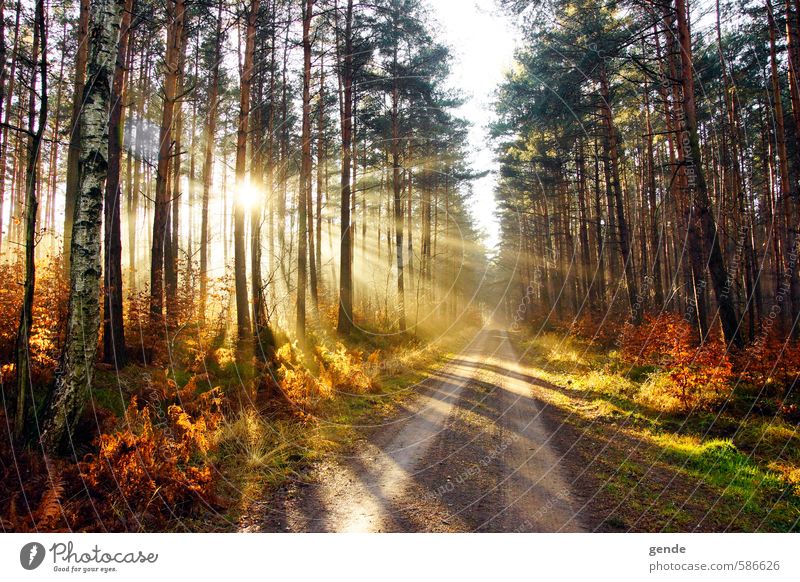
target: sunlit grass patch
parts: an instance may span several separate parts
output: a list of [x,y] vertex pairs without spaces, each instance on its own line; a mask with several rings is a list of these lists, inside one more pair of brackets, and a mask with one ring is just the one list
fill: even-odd
[[232,418],[226,418],[214,437],[215,453],[215,466],[226,476],[223,488],[229,490],[229,494],[239,497],[242,508],[249,502],[258,497],[266,486],[277,483],[294,474],[294,467],[297,461],[309,458],[318,448],[319,443],[314,443],[316,431],[293,422],[266,419],[250,408],[235,414]]
[[[543,381],[532,388],[537,397],[564,411],[564,419],[609,447],[594,476],[602,481],[602,494],[623,502],[618,513],[605,521],[614,529],[684,531],[698,527],[703,530],[786,531],[797,528],[796,522],[800,516],[800,443],[795,426],[777,414],[777,407],[743,390],[733,391],[723,374],[714,374],[715,369],[693,368],[682,371],[650,363],[631,363],[613,348],[586,344],[579,336],[564,342],[566,355],[553,354],[562,338],[556,334],[544,334],[520,341],[519,351],[529,350],[523,358],[527,375]],[[617,441],[606,441],[609,429],[620,437],[618,442],[642,443],[641,447],[618,449]],[[711,386],[701,381],[708,376]]]
[[569,387],[575,390],[596,392],[613,396],[633,396],[638,393],[639,389],[637,384],[624,376],[603,370],[592,370],[584,374],[576,375],[572,378],[572,382]]
[[522,348],[525,356],[535,359],[537,363],[550,371],[567,372],[585,368],[589,363],[586,357],[586,346],[575,337],[554,332],[542,332],[522,342]]
[[764,516],[771,508],[800,510],[800,501],[788,487],[788,483],[780,473],[762,467],[741,451],[728,439],[712,439],[704,441],[695,436],[687,435],[663,434],[655,437],[654,440],[666,454],[668,459],[688,473],[712,486],[726,498],[719,503],[728,504],[735,500],[734,514],[740,508],[745,511]]
[[745,450],[753,452],[754,456],[772,460],[789,459],[797,461],[800,457],[800,435],[796,426],[792,426],[782,419],[778,418],[765,418],[754,415],[741,423],[734,438],[736,445]]

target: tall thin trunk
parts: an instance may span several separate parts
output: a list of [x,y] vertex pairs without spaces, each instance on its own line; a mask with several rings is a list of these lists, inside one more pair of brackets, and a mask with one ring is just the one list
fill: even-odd
[[652,125],[651,120],[649,85],[645,83],[644,92],[644,100],[646,127],[645,149],[644,154],[646,158],[643,163],[645,174],[645,189],[647,193],[646,201],[649,206],[650,246],[652,258],[652,265],[651,274],[653,282],[655,309],[660,311],[664,306],[664,296],[661,266],[662,231],[659,227],[659,217],[657,200],[656,177],[656,166]]
[[739,332],[739,318],[727,287],[728,274],[723,257],[715,220],[708,193],[702,161],[696,114],[691,40],[688,18],[688,0],[676,0],[676,10],[680,48],[681,68],[681,77],[683,92],[684,131],[688,138],[691,158],[685,157],[684,162],[688,178],[688,184],[694,194],[694,207],[702,229],[702,235],[722,327],[726,342],[739,348],[742,344],[741,336]]
[[[256,354],[263,362],[270,362],[273,356],[275,344],[274,337],[267,323],[266,298],[262,277],[262,264],[261,231],[263,219],[265,197],[251,207],[251,289],[253,305],[253,331],[255,340]],[[262,197],[264,192],[264,170],[265,166],[263,140],[264,136],[263,115],[263,73],[259,77],[257,89],[258,105],[256,117],[254,120],[253,149],[251,178],[257,186],[256,190]],[[267,132],[266,138],[269,142],[266,165],[271,168],[272,136],[271,132]],[[271,187],[272,174],[270,168],[269,172],[267,188]],[[274,63],[274,44],[271,48]]]
[[[165,234],[164,263],[164,276],[165,294],[167,298],[176,298],[178,290],[178,270],[180,227],[180,208],[184,197],[181,189],[183,121],[184,117],[182,104],[184,87],[186,52],[188,38],[186,26],[184,21],[179,37],[177,65],[176,98],[174,105],[174,152],[171,157],[169,171],[171,175],[168,188],[169,194],[167,226]],[[175,299],[167,301],[166,310],[169,320],[175,321],[177,315],[175,311],[177,307]]]
[[340,214],[341,222],[339,303],[337,329],[340,334],[345,335],[351,332],[353,323],[352,300],[352,271],[351,250],[352,244],[350,218],[350,198],[351,194],[350,177],[352,137],[352,107],[353,45],[352,32],[353,0],[348,0],[345,19],[344,52],[340,76],[340,82],[343,88],[343,113],[341,117],[342,137],[341,178],[340,182],[341,192]]
[[316,215],[316,253],[315,257],[316,269],[319,280],[318,284],[322,282],[321,264],[321,252],[322,206],[323,194],[326,187],[326,163],[325,116],[325,65],[324,54],[325,48],[323,44],[320,48],[320,70],[318,104],[317,133],[317,162]]
[[[616,214],[620,250],[625,274],[632,319],[633,323],[638,323],[641,318],[640,303],[638,299],[638,287],[636,281],[625,212],[623,204],[623,196],[619,172],[619,154],[617,133],[610,104],[610,95],[605,66],[601,64],[600,71],[601,97],[601,104],[605,129],[604,146],[606,157],[609,161],[611,188]],[[614,212],[610,203],[609,214]]]
[[[3,112],[5,117],[0,117],[0,121],[7,122],[10,118],[12,100],[14,93],[18,51],[20,35],[20,21],[22,12],[21,5],[21,0],[16,1],[15,12],[14,41],[12,47],[12,55],[11,64],[8,77],[9,81],[7,89],[4,96]],[[0,148],[0,253],[2,250],[3,234],[2,221],[6,187],[6,171],[8,148],[9,126],[5,125],[2,130],[2,141]],[[3,70],[5,64],[5,60],[3,60]]]
[[406,330],[404,279],[403,232],[404,228],[403,219],[402,181],[400,159],[399,106],[399,97],[398,60],[399,8],[395,7],[392,14],[393,24],[392,86],[391,101],[391,138],[392,178],[394,201],[395,244],[397,275],[397,292],[398,326],[401,332]]
[[168,187],[171,158],[174,153],[173,142],[173,125],[178,83],[180,46],[182,42],[186,7],[185,0],[168,0],[170,22],[168,28],[165,61],[166,69],[163,90],[164,94],[161,124],[160,128],[152,239],[150,285],[150,314],[154,321],[160,320],[163,314],[164,290],[164,267],[165,245],[171,241],[167,238],[170,203]]
[[[780,194],[779,207],[781,211],[784,226],[782,236],[787,251],[784,256],[786,260],[785,269],[785,275],[788,279],[789,291],[788,297],[786,302],[790,316],[789,321],[794,322],[797,318],[800,307],[800,285],[798,281],[798,267],[796,259],[792,260],[796,255],[796,243],[797,231],[791,193],[792,185],[790,181],[783,106],[778,71],[776,48],[776,37],[777,29],[771,0],[766,0],[769,30],[770,62],[774,116],[775,139],[777,148],[780,185]],[[797,326],[793,326],[792,331],[793,335],[798,335]],[[791,52],[793,48],[790,44],[789,56],[791,64]],[[789,93],[795,98],[794,89]]]
[[[24,437],[27,425],[28,410],[34,397],[32,380],[30,374],[31,369],[29,341],[32,324],[35,283],[35,264],[36,220],[38,207],[36,170],[39,163],[44,130],[46,126],[48,110],[47,79],[47,41],[46,18],[43,4],[45,0],[37,0],[35,8],[32,63],[33,69],[29,95],[28,136],[25,189],[25,276],[23,288],[23,298],[16,341],[16,375],[17,384],[13,434],[17,444]],[[38,113],[36,109],[36,94],[37,66],[40,86],[40,96]],[[30,389],[30,402],[27,396]]]
[[234,206],[234,268],[237,317],[237,333],[240,344],[251,339],[251,325],[249,312],[245,252],[245,207],[240,198],[247,183],[246,159],[248,130],[250,117],[250,99],[254,62],[256,25],[259,8],[259,0],[251,0],[247,16],[244,60],[241,74],[239,112],[235,165],[237,192],[237,199]]
[[311,36],[310,31],[314,0],[304,0],[302,14],[303,37],[302,41],[303,51],[302,129],[301,142],[301,171],[298,195],[298,263],[296,313],[296,335],[301,344],[304,343],[306,330],[306,302],[308,243],[308,215],[307,210],[311,197],[311,122],[310,99],[311,69]]
[[121,189],[120,179],[123,138],[124,118],[123,110],[125,97],[125,64],[127,57],[133,0],[126,0],[120,27],[120,36],[114,77],[112,85],[111,106],[108,130],[109,134],[108,157],[108,173],[105,191],[104,216],[104,288],[103,356],[104,362],[120,367],[124,366],[126,359],[123,314],[123,288],[121,258],[122,253],[120,209]]
[[208,250],[209,228],[209,203],[210,193],[213,177],[213,157],[218,111],[219,81],[219,70],[221,58],[222,32],[222,12],[224,0],[219,0],[217,10],[213,64],[211,72],[209,95],[209,107],[204,134],[203,190],[201,206],[200,247],[199,269],[200,301],[199,311],[200,321],[205,323],[208,289]]

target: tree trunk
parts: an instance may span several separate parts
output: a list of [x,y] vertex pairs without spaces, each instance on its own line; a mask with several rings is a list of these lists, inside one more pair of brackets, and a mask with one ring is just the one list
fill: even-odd
[[77,50],[75,66],[75,78],[70,129],[70,138],[67,159],[67,169],[65,197],[63,261],[65,274],[70,272],[71,241],[75,204],[80,178],[79,173],[81,133],[80,123],[86,75],[89,41],[88,35],[89,25],[90,0],[80,0],[80,6],[77,41]]
[[341,169],[341,200],[340,211],[341,223],[339,303],[337,329],[338,333],[344,335],[350,333],[353,324],[352,301],[352,272],[351,249],[352,243],[350,223],[350,198],[351,194],[350,179],[352,136],[352,100],[353,52],[352,33],[353,1],[348,0],[346,13],[343,63],[341,69],[340,77],[343,88],[343,113],[341,119],[342,150]]
[[199,273],[200,297],[200,321],[205,322],[207,305],[208,283],[208,265],[209,203],[210,193],[213,177],[213,156],[218,110],[219,82],[219,70],[221,58],[222,32],[222,12],[224,0],[219,0],[217,13],[213,64],[211,72],[209,95],[209,109],[205,127],[204,144],[203,185],[201,216]]
[[[261,230],[263,221],[265,197],[264,170],[266,166],[267,174],[266,192],[271,192],[273,176],[272,168],[273,116],[274,69],[271,68],[270,87],[270,104],[266,129],[263,125],[263,75],[259,76],[258,93],[259,109],[253,137],[253,164],[252,179],[256,181],[261,199],[251,207],[251,287],[253,306],[253,331],[255,340],[256,354],[266,364],[273,359],[275,344],[275,340],[267,321],[266,298],[262,277],[262,265]],[[273,42],[270,49],[273,68],[275,60],[275,47]],[[265,164],[263,137],[267,138],[266,159]],[[274,21],[275,2],[270,17]]]
[[158,322],[163,315],[164,289],[164,266],[165,246],[170,241],[167,237],[170,204],[168,187],[171,158],[173,154],[173,126],[179,70],[179,57],[186,11],[185,0],[168,0],[167,6],[172,7],[168,29],[165,62],[164,94],[161,125],[159,135],[159,142],[152,238],[150,286],[150,314],[154,322]]
[[[30,375],[31,370],[29,340],[33,322],[32,318],[35,284],[35,266],[36,220],[38,207],[36,170],[39,163],[42,140],[48,112],[47,75],[47,36],[43,0],[38,0],[36,4],[33,41],[33,71],[30,89],[28,124],[28,142],[26,166],[25,195],[25,276],[23,288],[23,297],[15,348],[16,354],[16,375],[17,385],[13,433],[15,442],[19,444],[26,434],[28,410],[33,400],[33,387]],[[38,65],[41,91],[38,115],[35,108],[36,102],[36,69]],[[27,397],[30,389],[30,403]]]
[[242,202],[241,197],[247,185],[246,158],[247,142],[250,113],[250,96],[253,73],[255,45],[256,22],[258,17],[259,0],[251,0],[247,18],[244,59],[240,85],[240,101],[235,166],[237,191],[234,207],[234,266],[238,340],[241,345],[251,340],[251,325],[249,313],[245,251],[245,206]]
[[[8,77],[9,81],[7,90],[4,96],[4,113],[5,117],[0,117],[0,120],[6,122],[10,121],[11,106],[14,93],[18,51],[20,37],[21,1],[17,0],[15,10],[14,41],[12,47],[12,53],[11,64]],[[0,144],[0,184],[0,252],[2,251],[3,233],[2,224],[3,208],[5,199],[6,173],[8,146],[9,126],[5,125],[2,130],[2,144]]]
[[[610,94],[605,66],[601,65],[600,72],[601,96],[602,108],[605,131],[604,147],[606,157],[609,161],[610,177],[616,212],[620,251],[623,263],[631,311],[632,323],[637,324],[641,319],[641,309],[630,246],[629,236],[623,203],[623,195],[620,181],[619,168],[619,156],[617,132],[610,105]],[[613,212],[612,205],[609,206],[609,215]]]
[[694,207],[702,229],[703,240],[725,340],[730,346],[741,347],[742,343],[739,331],[739,318],[727,287],[728,273],[725,265],[715,221],[707,189],[702,162],[695,105],[691,40],[688,19],[688,0],[676,0],[676,8],[681,64],[681,77],[683,92],[684,131],[688,137],[690,158],[685,158],[684,163],[690,189],[694,194]]
[[644,94],[644,100],[646,123],[645,154],[646,158],[644,162],[645,170],[645,187],[647,194],[646,202],[649,206],[650,246],[652,258],[652,274],[654,293],[655,308],[658,312],[664,308],[664,295],[661,271],[662,239],[662,231],[659,227],[659,220],[656,183],[656,166],[652,125],[651,120],[649,86],[645,83]]
[[301,171],[298,196],[298,264],[296,312],[296,335],[299,342],[303,344],[305,340],[306,328],[306,300],[308,245],[308,216],[307,209],[311,199],[311,123],[310,100],[311,68],[311,42],[310,27],[313,14],[313,0],[304,0],[302,14],[303,37],[302,41],[303,53],[302,131],[301,140]]
[[121,242],[120,202],[121,196],[120,178],[123,138],[123,110],[125,98],[125,63],[130,35],[131,14],[134,0],[125,0],[125,6],[121,20],[119,45],[112,88],[110,117],[109,122],[108,173],[105,192],[104,215],[104,284],[103,361],[118,368],[124,366],[126,361],[126,352],[123,317],[123,288],[121,258],[122,251]]
[[90,33],[91,44],[88,65],[88,82],[84,92],[80,120],[81,132],[80,185],[76,202],[74,229],[71,243],[70,290],[66,340],[50,406],[47,411],[41,441],[44,451],[49,454],[55,454],[71,441],[74,430],[91,390],[100,321],[101,223],[103,200],[103,188],[107,173],[108,139],[107,133],[112,80],[117,51],[120,23],[124,0],[93,0],[91,4]]
[[396,6],[392,14],[393,22],[393,60],[392,67],[393,75],[391,101],[391,145],[392,167],[392,179],[394,202],[395,247],[397,272],[397,293],[398,325],[399,331],[404,332],[406,327],[404,288],[403,221],[402,179],[401,174],[400,155],[399,110],[398,57],[399,10]]
[[[766,0],[769,29],[770,61],[774,110],[775,134],[779,164],[780,192],[779,206],[782,212],[784,228],[783,238],[785,251],[784,255],[785,263],[784,268],[789,290],[787,301],[784,306],[790,314],[789,321],[796,322],[800,306],[800,285],[798,279],[797,250],[797,228],[795,220],[796,216],[793,210],[792,185],[790,181],[783,108],[779,78],[776,51],[776,25],[771,0]],[[792,51],[793,47],[790,43],[789,50],[790,72],[792,71]],[[793,325],[791,330],[795,338],[798,333],[797,326]],[[790,93],[793,99],[796,98],[794,87]],[[791,15],[787,11],[787,19]]]
[[321,242],[322,222],[322,206],[323,194],[327,184],[326,179],[326,151],[325,128],[325,69],[324,54],[325,48],[323,44],[320,48],[320,68],[317,129],[317,166],[316,213],[316,252],[315,261],[319,287],[322,280]]

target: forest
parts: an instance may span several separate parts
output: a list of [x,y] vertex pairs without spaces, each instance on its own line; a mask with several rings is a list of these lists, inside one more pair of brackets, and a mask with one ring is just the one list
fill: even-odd
[[[515,31],[516,48],[489,105],[492,121],[484,127],[464,113],[470,95],[452,79],[459,58],[439,20],[448,13],[428,0],[0,0],[0,425],[0,524],[5,531],[796,531],[800,526],[800,325],[800,0],[491,0],[491,12]],[[475,131],[495,156],[492,172],[475,165]],[[492,233],[473,202],[492,198]]]

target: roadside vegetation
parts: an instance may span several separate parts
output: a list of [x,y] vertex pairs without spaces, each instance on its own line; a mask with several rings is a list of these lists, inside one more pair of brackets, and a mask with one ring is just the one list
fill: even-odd
[[[574,480],[591,478],[596,489],[591,502],[597,507],[600,529],[647,531],[797,531],[800,526],[800,436],[798,432],[798,396],[792,389],[800,370],[797,344],[781,344],[768,339],[758,354],[746,351],[730,359],[717,341],[697,346],[685,335],[690,326],[671,314],[648,318],[642,326],[624,328],[587,319],[566,328],[513,336],[532,377],[536,396],[557,409],[555,417],[576,429],[575,447],[586,457],[585,471]],[[602,338],[595,332],[604,328]]]

